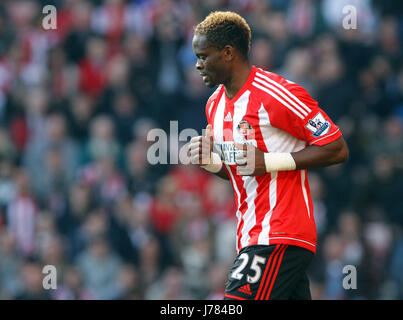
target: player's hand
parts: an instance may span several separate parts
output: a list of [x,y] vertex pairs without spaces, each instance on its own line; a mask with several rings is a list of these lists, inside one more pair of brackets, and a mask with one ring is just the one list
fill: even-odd
[[211,155],[213,148],[213,131],[210,123],[206,128],[206,136],[201,136],[193,137],[189,144],[188,151],[188,155],[190,156],[192,164],[202,165],[206,165],[210,164],[211,159]]
[[266,173],[266,169],[264,157],[264,152],[254,146],[250,144],[241,144],[235,143],[235,145],[241,152],[237,153],[236,157],[237,171],[238,174],[244,176],[257,176]]

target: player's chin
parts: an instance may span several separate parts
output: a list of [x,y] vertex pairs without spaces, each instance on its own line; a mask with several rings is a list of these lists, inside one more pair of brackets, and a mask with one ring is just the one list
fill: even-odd
[[204,82],[205,84],[208,88],[212,88],[216,86],[217,85],[213,80],[212,82],[209,78],[209,80],[207,80]]

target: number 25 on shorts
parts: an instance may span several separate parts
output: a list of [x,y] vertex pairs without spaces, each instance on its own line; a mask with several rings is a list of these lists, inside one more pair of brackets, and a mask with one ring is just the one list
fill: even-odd
[[[267,259],[258,255],[255,255],[252,260],[252,262],[249,269],[253,271],[255,273],[252,275],[248,274],[247,277],[247,282],[251,283],[255,283],[260,279],[261,275],[261,266],[259,265],[264,265]],[[241,260],[242,261],[240,265],[232,272],[231,277],[237,280],[241,280],[242,279],[244,275],[242,272],[244,270],[248,263],[249,259],[249,255],[247,253],[243,253],[239,256],[239,260]]]

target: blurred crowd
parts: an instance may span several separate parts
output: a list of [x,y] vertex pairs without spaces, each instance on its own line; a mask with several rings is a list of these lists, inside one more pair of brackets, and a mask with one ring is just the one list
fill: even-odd
[[[204,106],[212,91],[204,86],[194,67],[195,61],[191,45],[194,26],[213,10],[234,10],[245,17],[252,29],[251,61],[255,65],[280,74],[304,86],[341,129],[350,148],[350,160],[345,164],[311,171],[309,177],[319,240],[317,253],[309,270],[313,299],[403,299],[403,3],[398,1],[365,0],[71,0],[1,0],[0,5],[0,299],[222,299],[224,284],[235,255],[235,208],[230,184],[192,165],[151,165],[146,156],[153,142],[146,138],[152,128],[161,128],[169,134],[170,121],[178,121],[179,131],[190,127],[200,132],[206,125]],[[57,290],[43,290],[44,265],[54,265],[57,271]],[[57,8],[57,29],[43,29],[43,7],[50,4]],[[357,289],[345,290],[342,285],[345,265],[354,265],[357,271]],[[347,14],[342,8],[353,4],[357,14],[357,29],[344,29],[342,22]],[[171,154],[179,151],[166,146]]]

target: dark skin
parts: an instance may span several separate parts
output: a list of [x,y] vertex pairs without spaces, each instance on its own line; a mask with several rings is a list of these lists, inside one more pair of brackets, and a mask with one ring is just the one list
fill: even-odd
[[210,46],[205,35],[198,35],[196,34],[193,39],[192,43],[194,52],[197,58],[196,68],[203,77],[204,74],[203,80],[208,87],[213,87],[219,84],[224,84],[226,93],[228,98],[232,99],[242,87],[246,81],[251,71],[252,67],[248,60],[243,58],[242,56],[234,47],[227,45],[221,50],[214,46]]
[[[210,45],[205,35],[195,34],[193,38],[192,44],[194,52],[197,58],[196,68],[202,76],[205,83],[209,88],[223,83],[228,98],[232,99],[243,86],[248,78],[252,67],[248,59],[244,57],[237,49],[229,45],[227,45],[222,49]],[[348,158],[348,147],[342,136],[340,138],[330,143],[323,146],[312,145],[291,154],[296,164],[296,170],[318,168],[345,162]],[[264,154],[261,150],[249,145],[236,145],[239,149],[244,150],[244,155],[237,164],[239,166],[249,166],[250,170],[247,175],[254,176],[260,175],[266,173],[264,158]],[[193,138],[189,148],[189,152],[192,157],[192,163],[200,165],[205,165],[208,160],[213,147],[212,141],[213,137],[209,126],[206,131],[206,135]],[[220,172],[215,174],[225,179],[229,179],[223,166]]]

